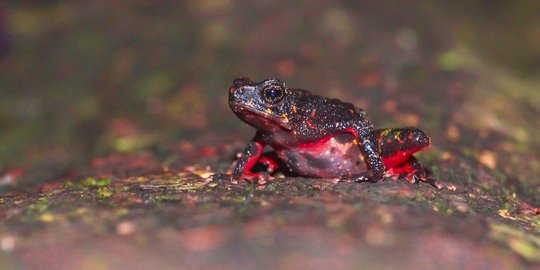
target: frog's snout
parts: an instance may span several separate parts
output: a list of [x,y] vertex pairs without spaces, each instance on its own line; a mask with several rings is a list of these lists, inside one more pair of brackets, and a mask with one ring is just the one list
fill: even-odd
[[255,83],[248,78],[246,77],[240,77],[242,78],[238,78],[233,81],[233,86],[237,88],[247,85],[254,85]]
[[252,99],[253,89],[255,89],[256,83],[255,83],[248,78],[242,77],[243,78],[238,78],[233,81],[233,85],[229,89],[229,93],[230,101],[238,102],[240,103],[244,103],[248,99]]
[[234,106],[242,105],[242,106],[252,102],[252,101],[256,100],[257,96],[257,84],[252,81],[248,78],[238,78],[233,81],[233,85],[229,89],[229,103],[236,105]]
[[245,89],[243,85],[238,86],[236,85],[229,87],[229,95],[230,101],[240,101],[244,95]]
[[248,85],[252,85],[255,83],[250,80],[251,79],[244,77],[240,77],[242,78],[238,78],[233,81],[233,87],[232,85],[229,89],[229,92],[231,96],[235,95],[236,92],[244,87],[244,86]]

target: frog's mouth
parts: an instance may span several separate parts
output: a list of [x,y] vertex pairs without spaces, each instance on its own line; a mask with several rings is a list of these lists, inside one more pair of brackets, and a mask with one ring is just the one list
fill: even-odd
[[275,127],[276,123],[280,127],[288,130],[292,130],[292,125],[289,123],[288,118],[279,116],[263,111],[257,110],[256,108],[250,107],[234,102],[230,104],[231,109],[243,120],[247,123],[251,125],[261,126],[267,128]]

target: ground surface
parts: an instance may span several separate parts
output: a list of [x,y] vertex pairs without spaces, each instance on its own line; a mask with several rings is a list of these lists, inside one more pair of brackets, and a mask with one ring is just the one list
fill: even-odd
[[[540,112],[539,56],[537,7],[508,4],[479,5],[401,4],[390,1],[339,2],[313,1],[298,4],[232,1],[171,1],[158,5],[142,1],[123,6],[105,0],[74,3],[55,1],[45,4],[12,2],[0,7],[0,48],[12,48],[1,53],[0,148],[0,263],[5,269],[256,269],[393,269],[540,269],[540,140],[537,116]],[[438,179],[456,187],[438,190],[429,185],[389,179],[376,183],[353,183],[324,179],[279,177],[264,184],[230,182],[227,173],[234,156],[255,132],[235,118],[226,105],[226,92],[234,76],[249,76],[256,80],[277,76],[290,85],[349,101],[366,110],[375,127],[418,126],[432,136],[434,146],[417,157]]]

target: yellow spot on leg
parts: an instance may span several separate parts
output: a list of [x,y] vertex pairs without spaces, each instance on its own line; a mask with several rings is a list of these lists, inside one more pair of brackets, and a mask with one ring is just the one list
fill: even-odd
[[383,137],[388,135],[391,131],[391,129],[385,129],[385,130],[381,132],[381,136]]
[[285,114],[280,115],[283,117],[281,118],[284,118],[287,123],[289,120],[287,115]]

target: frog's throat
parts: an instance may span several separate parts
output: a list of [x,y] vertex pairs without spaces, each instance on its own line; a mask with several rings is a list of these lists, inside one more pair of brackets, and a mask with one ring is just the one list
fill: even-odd
[[246,112],[258,115],[263,118],[275,123],[283,128],[288,130],[292,130],[292,126],[288,119],[288,118],[277,116],[267,112],[258,110],[254,108],[240,105],[242,104],[235,103],[231,103],[231,107],[233,111],[239,114],[241,118],[243,118],[242,113]]

